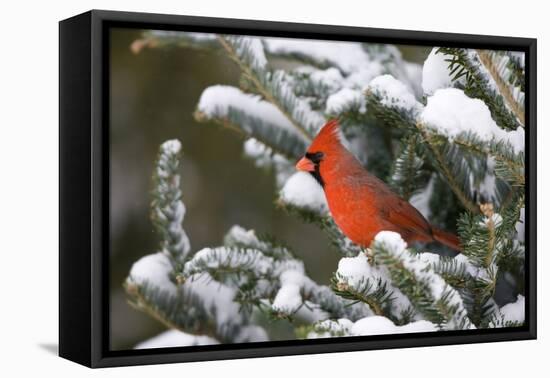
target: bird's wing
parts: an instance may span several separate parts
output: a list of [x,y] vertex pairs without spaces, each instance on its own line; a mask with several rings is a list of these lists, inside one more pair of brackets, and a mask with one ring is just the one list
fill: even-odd
[[387,217],[388,222],[400,229],[399,232],[407,234],[407,237],[411,237],[419,241],[423,240],[428,241],[432,240],[431,227],[427,221],[420,212],[406,201],[399,198],[397,201],[395,197],[390,199],[386,205]]

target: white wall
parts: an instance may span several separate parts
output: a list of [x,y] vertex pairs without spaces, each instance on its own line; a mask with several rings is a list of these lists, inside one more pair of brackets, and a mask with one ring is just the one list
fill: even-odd
[[360,1],[342,0],[322,3],[291,0],[257,1],[250,7],[245,0],[148,1],[138,0],[126,1],[87,0],[70,2],[36,1],[4,1],[1,6],[0,37],[0,178],[0,290],[1,295],[0,316],[0,375],[17,376],[27,373],[67,376],[121,376],[144,377],[169,375],[202,376],[286,377],[301,374],[338,377],[350,374],[363,377],[416,376],[445,378],[471,376],[514,377],[540,370],[548,364],[549,327],[545,320],[549,301],[542,301],[542,294],[547,292],[550,273],[546,253],[550,242],[539,237],[539,341],[363,352],[142,367],[91,371],[54,356],[49,350],[57,343],[57,192],[58,188],[57,151],[57,66],[58,62],[57,21],[92,8],[332,24],[533,37],[539,38],[538,86],[539,122],[539,217],[539,234],[543,235],[550,223],[544,215],[550,208],[544,189],[550,185],[545,169],[550,162],[550,151],[545,146],[550,140],[546,104],[548,99],[541,91],[548,88],[547,59],[550,29],[543,1],[507,1],[489,2],[464,0],[459,4],[443,1]]

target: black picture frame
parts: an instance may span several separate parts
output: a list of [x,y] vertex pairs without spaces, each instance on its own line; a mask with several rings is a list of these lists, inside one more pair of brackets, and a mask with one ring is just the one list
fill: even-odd
[[[287,355],[488,342],[535,339],[537,326],[536,303],[536,39],[336,26],[213,18],[93,10],[62,21],[59,25],[59,123],[60,213],[59,238],[59,356],[90,367],[100,367]],[[109,46],[109,30],[114,27],[173,30],[280,37],[289,37],[439,46],[516,50],[526,52],[526,147],[526,250],[526,323],[524,327],[459,331],[447,331],[441,334],[427,333],[251,343],[120,351],[109,351],[109,298],[108,294],[109,234],[109,96],[108,56]]]

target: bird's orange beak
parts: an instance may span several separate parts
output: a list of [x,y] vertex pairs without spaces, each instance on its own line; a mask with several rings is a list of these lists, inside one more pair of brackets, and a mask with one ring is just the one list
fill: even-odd
[[295,166],[297,170],[302,171],[311,172],[315,170],[315,164],[309,159],[305,157],[303,157],[297,162],[296,166]]

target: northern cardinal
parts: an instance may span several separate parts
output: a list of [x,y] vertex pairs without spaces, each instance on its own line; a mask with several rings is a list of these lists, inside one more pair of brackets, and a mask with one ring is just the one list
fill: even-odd
[[399,233],[408,244],[415,242],[431,242],[435,240],[457,251],[461,250],[459,239],[453,234],[431,226],[421,213],[408,202],[396,194],[382,181],[365,170],[358,160],[341,144],[339,133],[338,120],[332,120],[324,125],[309,147],[304,157],[300,159],[296,165],[297,170],[309,172],[323,188],[331,214],[336,224],[347,237],[355,243],[368,248],[378,232],[385,230]]

